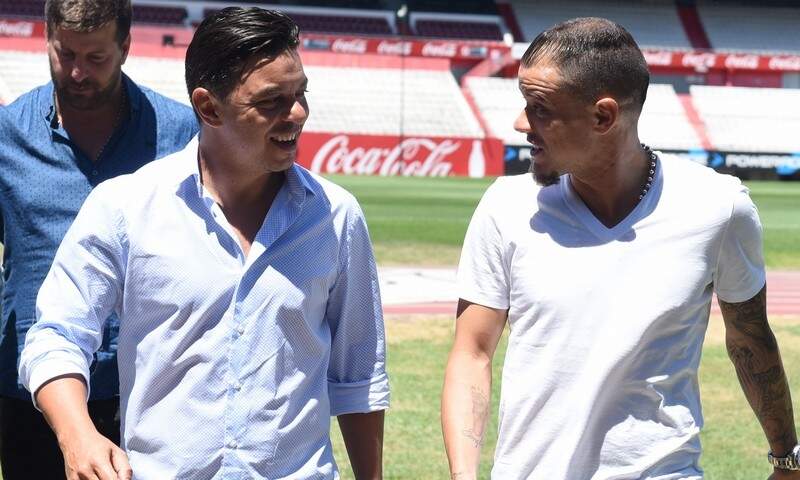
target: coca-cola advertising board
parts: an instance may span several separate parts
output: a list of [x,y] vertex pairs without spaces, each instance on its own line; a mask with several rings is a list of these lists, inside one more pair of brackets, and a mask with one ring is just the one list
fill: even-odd
[[336,53],[355,54],[370,54],[400,56],[427,57],[458,59],[472,59],[499,58],[509,52],[510,48],[501,42],[457,40],[424,40],[400,39],[331,35],[311,33],[303,33],[301,41],[301,48],[307,50],[327,51]]
[[25,38],[43,37],[45,30],[44,22],[36,21],[14,20],[6,20],[0,19],[0,37]]
[[406,137],[390,136],[339,134],[305,132],[300,136],[298,148],[298,163],[316,173],[329,174],[396,176],[461,176],[478,177],[503,175],[503,146],[501,140],[490,138],[479,139],[411,136]]

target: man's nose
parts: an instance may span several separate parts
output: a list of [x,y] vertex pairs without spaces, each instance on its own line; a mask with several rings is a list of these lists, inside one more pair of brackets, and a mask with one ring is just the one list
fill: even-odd
[[309,114],[309,110],[307,102],[306,102],[301,99],[295,100],[290,109],[287,120],[300,125],[304,124],[307,119]]
[[531,130],[531,126],[525,109],[523,109],[518,116],[515,121],[513,126],[516,131],[528,134]]
[[79,83],[86,79],[88,77],[88,73],[85,67],[82,62],[76,61],[72,64],[70,72],[70,76],[74,82]]

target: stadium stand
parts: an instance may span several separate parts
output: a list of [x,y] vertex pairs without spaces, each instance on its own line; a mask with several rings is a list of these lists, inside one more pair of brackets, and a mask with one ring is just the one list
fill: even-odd
[[[671,85],[652,84],[649,88],[645,105],[639,123],[640,138],[654,148],[674,150],[688,150],[702,148],[697,134],[692,127],[675,91]],[[466,80],[466,85],[472,94],[483,118],[487,123],[492,134],[500,138],[508,145],[525,145],[526,141],[525,136],[513,129],[513,123],[524,106],[516,80],[512,79],[484,77],[471,77]]]
[[712,47],[717,50],[733,50],[743,52],[763,51],[768,52],[800,52],[800,37],[797,30],[800,25],[800,8],[747,6],[743,5],[722,5],[718,3],[699,1],[697,7]]
[[[338,14],[322,14],[306,13],[285,9],[285,13],[291,17],[298,25],[301,31],[319,33],[377,35],[391,35],[395,32],[385,16],[379,14],[373,15],[362,15],[348,14],[343,10]],[[202,16],[206,17],[218,11],[218,8],[206,8]]]
[[567,2],[556,2],[545,0],[515,0],[511,2],[526,39],[530,41],[539,33],[556,23],[575,17],[600,16],[616,21],[628,29],[642,47],[690,48],[691,44],[685,32],[673,1],[657,0],[643,2],[632,0],[607,0],[603,1],[585,0],[578,0]]
[[414,31],[418,36],[429,37],[489,40],[502,40],[503,34],[499,25],[493,22],[467,21],[454,21],[430,19],[421,19],[415,22]]
[[10,103],[20,95],[37,86],[46,83],[50,80],[49,69],[46,54],[38,53],[11,51],[0,51],[0,78],[5,86],[4,90],[0,91],[1,99],[6,104]]
[[305,129],[312,132],[338,132],[380,135],[466,137],[483,138],[483,133],[451,72],[408,69],[403,70],[387,68],[336,68],[306,65],[306,73],[309,78],[309,88],[308,99],[313,108]]
[[38,18],[44,18],[44,0],[0,0],[0,16],[7,17]]
[[507,145],[526,145],[525,135],[514,130],[513,125],[514,121],[524,107],[524,103],[519,90],[517,81],[513,79],[490,77],[470,77],[465,80],[465,85],[470,92],[480,113],[487,125],[491,134],[500,139]]
[[658,84],[651,84],[648,89],[647,98],[644,105],[638,126],[640,139],[654,148],[672,150],[692,150],[701,148],[701,143],[695,130],[690,123],[685,110],[672,85]]
[[714,146],[720,150],[744,152],[793,153],[800,151],[800,89],[783,89],[761,88],[704,86],[692,86],[690,90],[694,104],[706,127],[709,136]]
[[187,22],[188,12],[184,7],[172,6],[162,6],[143,4],[132,4],[133,22],[143,24],[166,25],[183,25]]

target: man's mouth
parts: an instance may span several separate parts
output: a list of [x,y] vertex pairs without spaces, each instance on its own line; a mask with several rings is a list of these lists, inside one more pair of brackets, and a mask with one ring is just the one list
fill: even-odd
[[538,145],[532,144],[531,147],[530,151],[530,155],[533,157],[543,152],[544,149]]
[[296,130],[296,132],[289,133],[270,137],[270,140],[277,145],[283,148],[293,148],[297,143],[297,139],[300,132]]

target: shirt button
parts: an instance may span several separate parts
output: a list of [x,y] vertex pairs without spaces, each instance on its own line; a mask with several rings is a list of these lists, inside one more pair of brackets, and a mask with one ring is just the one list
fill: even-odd
[[237,331],[240,335],[244,333],[245,329],[243,325],[241,325],[237,327]]
[[93,176],[94,176],[98,175],[98,171],[96,170],[94,170],[91,172]]
[[230,440],[228,443],[228,447],[232,449],[234,449],[238,447],[238,445],[236,441],[234,440]]
[[241,390],[242,386],[239,382],[234,382],[232,385],[233,389],[236,391],[237,391]]

